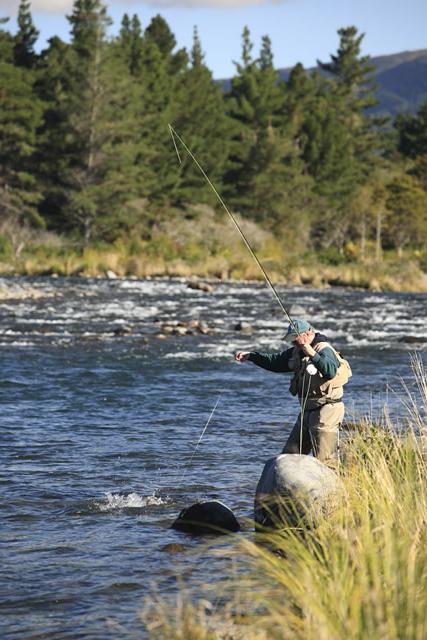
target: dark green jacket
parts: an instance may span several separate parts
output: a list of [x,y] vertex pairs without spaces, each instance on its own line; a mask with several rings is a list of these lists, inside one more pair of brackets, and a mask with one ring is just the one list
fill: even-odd
[[[273,372],[284,373],[293,371],[289,367],[289,360],[292,354],[294,348],[292,347],[277,353],[255,352],[251,352],[248,359],[256,365]],[[319,353],[317,353],[310,359],[325,379],[330,380],[334,378],[337,372],[339,365],[338,359],[332,349],[326,347]],[[327,338],[323,334],[316,333],[313,341],[312,346],[319,342],[328,342]]]

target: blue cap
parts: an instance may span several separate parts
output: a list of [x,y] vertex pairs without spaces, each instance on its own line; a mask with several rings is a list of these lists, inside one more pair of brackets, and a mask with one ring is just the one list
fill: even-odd
[[292,342],[299,334],[303,333],[308,330],[313,329],[310,323],[304,320],[296,319],[290,324],[289,324],[286,335],[282,338],[287,342]]

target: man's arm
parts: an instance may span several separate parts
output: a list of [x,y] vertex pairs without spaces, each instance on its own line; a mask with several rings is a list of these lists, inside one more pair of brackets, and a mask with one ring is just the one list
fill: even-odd
[[333,350],[329,347],[325,347],[319,352],[315,352],[313,356],[310,356],[310,358],[313,363],[319,371],[325,378],[329,380],[335,377],[336,374],[339,367],[339,362]]
[[248,352],[246,359],[252,362],[256,365],[267,370],[280,373],[285,372],[290,372],[289,363],[289,359],[293,349],[288,349],[279,353]]
[[313,331],[308,331],[299,335],[294,341],[302,350],[305,355],[307,355],[318,370],[326,379],[330,379],[334,378],[339,367],[339,362],[333,349],[329,347],[325,347],[318,353],[311,345],[311,344],[315,335]]

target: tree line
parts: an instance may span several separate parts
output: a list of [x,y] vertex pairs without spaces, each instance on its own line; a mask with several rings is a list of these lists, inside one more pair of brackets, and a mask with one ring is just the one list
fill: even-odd
[[328,62],[318,62],[318,69],[309,75],[300,63],[293,68],[287,81],[281,80],[274,63],[270,38],[265,35],[258,55],[254,54],[250,31],[245,27],[242,37],[242,52],[228,91],[224,91],[205,64],[201,42],[195,28],[191,52],[177,48],[176,38],[165,20],[159,14],[143,29],[138,16],[123,15],[119,34],[111,38],[107,33],[111,22],[102,0],[75,0],[70,16],[70,43],[53,36],[44,50],[36,54],[37,33],[28,0],[21,0],[18,12],[18,30],[13,36],[5,28],[7,17],[1,19],[0,44],[0,218],[58,231],[86,244],[134,235],[148,239],[156,222],[173,208],[181,209],[184,216],[192,216],[192,205],[204,203],[215,206],[215,198],[198,170],[184,152],[179,164],[168,130],[169,122],[178,131],[232,209],[303,250],[351,250],[363,257],[369,244],[379,260],[384,249],[423,248],[427,235],[427,101],[415,115],[402,114],[392,123],[369,112],[376,103],[373,69],[368,56],[361,56],[362,34],[353,26],[338,30],[339,47]]

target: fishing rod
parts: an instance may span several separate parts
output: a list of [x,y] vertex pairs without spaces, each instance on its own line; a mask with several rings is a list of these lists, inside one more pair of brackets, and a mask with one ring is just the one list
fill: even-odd
[[180,142],[200,171],[222,206],[230,218],[240,235],[254,260],[261,271],[266,282],[289,322],[298,335],[301,335],[296,326],[289,313],[282,302],[272,282],[265,269],[259,260],[242,230],[235,217],[231,212],[209,177],[192,152],[181,137],[172,126],[171,124],[168,124],[170,134],[172,138],[176,153],[180,164],[182,163],[181,157],[177,146],[175,138]]

